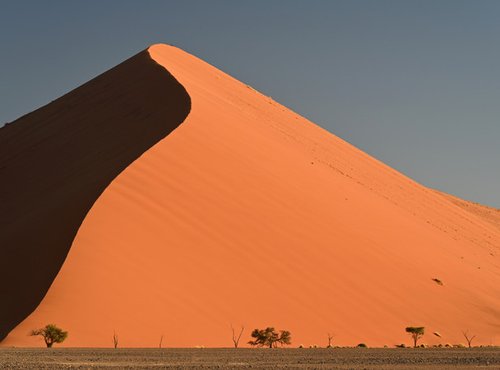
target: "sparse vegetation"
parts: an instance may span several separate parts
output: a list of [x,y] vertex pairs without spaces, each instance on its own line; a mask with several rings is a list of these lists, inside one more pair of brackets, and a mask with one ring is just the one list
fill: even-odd
[[417,343],[420,338],[425,334],[425,327],[406,327],[405,331],[410,334],[413,340],[414,344],[414,348],[417,348]]
[[53,324],[47,324],[44,328],[32,330],[30,334],[32,336],[42,336],[48,349],[51,348],[54,343],[61,343],[68,337],[68,332],[64,331],[60,328]]
[[466,340],[469,348],[472,348],[472,342],[476,335],[470,335],[468,332],[468,330],[464,331],[462,331],[462,333]]
[[115,331],[113,334],[113,343],[115,350],[118,346],[118,336]]
[[291,335],[290,331],[282,330],[278,332],[272,327],[268,327],[265,329],[254,329],[251,334],[251,336],[255,340],[247,342],[252,346],[276,348],[278,344],[282,346],[291,344]]
[[331,333],[327,333],[328,341],[327,349],[328,348],[332,348],[332,344],[333,336]]
[[235,348],[238,348],[239,342],[241,337],[244,330],[244,326],[242,325],[239,333],[237,335],[234,328],[231,324],[232,336],[232,340]]

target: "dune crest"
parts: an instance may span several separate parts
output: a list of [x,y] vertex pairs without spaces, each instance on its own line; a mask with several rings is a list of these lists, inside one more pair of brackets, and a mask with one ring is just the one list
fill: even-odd
[[[403,328],[410,325],[425,326],[429,333],[440,332],[442,339],[426,334],[423,343],[462,343],[461,330],[468,329],[478,335],[476,344],[500,344],[500,231],[494,224],[403,175],[253,89],[195,57],[175,47],[158,44],[148,48],[149,55],[181,84],[191,99],[191,110],[182,124],[130,164],[105,189],[84,218],[65,261],[40,305],[6,337],[1,346],[42,345],[25,334],[31,329],[53,321],[71,333],[64,346],[111,346],[113,331],[119,334],[120,346],[156,347],[163,334],[163,346],[231,346],[230,324],[247,327],[241,342],[247,342],[251,329],[270,326],[291,331],[294,344],[320,344],[326,341],[326,332],[335,332],[334,344],[353,345],[362,342],[374,347],[410,341]],[[158,99],[144,114],[155,114],[164,99]]]
[[482,205],[478,203],[464,200],[449,194],[437,191],[440,194],[448,199],[453,203],[467,211],[494,225],[496,228],[500,229],[500,209],[495,208]]

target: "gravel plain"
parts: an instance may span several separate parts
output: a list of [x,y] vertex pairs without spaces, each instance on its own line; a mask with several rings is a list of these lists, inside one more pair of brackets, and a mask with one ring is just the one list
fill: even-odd
[[379,370],[400,369],[408,370],[413,369],[500,369],[500,347],[487,347],[469,349],[463,348],[393,349],[371,348],[295,349],[179,349],[128,349],[56,348],[52,349],[38,348],[0,348],[0,369],[141,369],[270,369],[276,368],[297,369],[375,369]]

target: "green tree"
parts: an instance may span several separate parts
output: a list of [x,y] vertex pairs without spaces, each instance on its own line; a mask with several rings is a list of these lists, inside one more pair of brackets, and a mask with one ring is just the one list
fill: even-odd
[[279,337],[278,342],[280,345],[290,345],[291,343],[291,334],[290,332],[285,330],[281,330],[280,333]]
[[425,327],[406,327],[405,331],[409,334],[410,334],[413,340],[414,344],[414,349],[415,347],[416,349],[418,340],[424,335],[425,331]]
[[284,330],[278,332],[272,327],[268,327],[265,329],[254,329],[251,334],[251,336],[255,340],[247,342],[251,345],[256,346],[263,347],[276,348],[278,344],[283,345],[287,345],[291,344],[291,332]]
[[60,328],[53,324],[47,324],[44,328],[32,330],[30,334],[32,336],[42,336],[46,344],[47,348],[51,348],[54,343],[61,343],[68,337],[68,332],[64,331]]

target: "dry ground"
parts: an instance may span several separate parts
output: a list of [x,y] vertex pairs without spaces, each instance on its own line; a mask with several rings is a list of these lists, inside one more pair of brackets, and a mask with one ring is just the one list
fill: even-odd
[[179,368],[184,369],[217,368],[221,369],[238,368],[266,369],[275,368],[290,368],[303,369],[307,368],[332,369],[453,369],[500,369],[500,348],[447,349],[367,349],[359,348],[337,349],[170,349],[58,349],[0,348],[0,369],[67,369],[110,368],[120,369],[127,368]]

